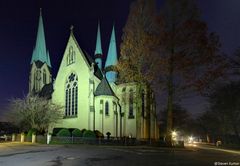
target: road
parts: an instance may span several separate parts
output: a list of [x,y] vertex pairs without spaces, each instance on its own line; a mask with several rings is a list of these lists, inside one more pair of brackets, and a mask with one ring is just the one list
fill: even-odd
[[217,148],[204,146],[191,147],[187,147],[184,149],[174,149],[154,147],[140,146],[106,146],[84,145],[46,145],[26,143],[25,144],[17,143],[0,143],[0,166],[66,166],[116,166],[149,166],[147,165],[156,166],[162,165],[171,166],[194,166],[232,165],[240,165],[240,153],[237,151],[223,151]]

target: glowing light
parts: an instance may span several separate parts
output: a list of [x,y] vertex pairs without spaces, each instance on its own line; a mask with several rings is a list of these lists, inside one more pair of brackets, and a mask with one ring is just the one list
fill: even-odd
[[177,134],[177,132],[176,131],[172,131],[172,136],[176,136]]
[[191,143],[193,142],[193,137],[191,135],[188,139],[188,142]]
[[173,130],[171,134],[172,136],[172,140],[176,141],[177,139],[177,133],[174,129],[174,132]]

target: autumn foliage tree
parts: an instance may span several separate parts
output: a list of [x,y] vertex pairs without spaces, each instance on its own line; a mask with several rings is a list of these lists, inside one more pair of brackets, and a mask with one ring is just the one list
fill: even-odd
[[[122,42],[120,48],[121,54],[117,68],[119,75],[118,82],[122,83],[129,82],[133,82],[137,84],[136,88],[135,99],[140,99],[136,101],[137,108],[136,112],[137,120],[137,127],[140,122],[139,120],[141,115],[140,110],[141,96],[143,87],[149,87],[151,82],[154,78],[153,70],[154,64],[152,60],[152,49],[154,48],[156,37],[153,32],[155,20],[154,22],[155,6],[154,0],[137,0],[132,3],[129,15],[125,26],[123,31]],[[150,112],[148,112],[148,118],[150,123]],[[140,133],[140,128],[137,128],[138,132],[136,133]],[[150,138],[150,132],[149,135]]]
[[158,17],[158,34],[159,38],[158,49],[158,76],[159,80],[164,87],[167,93],[167,140],[170,145],[171,143],[171,132],[173,129],[173,106],[174,100],[187,92],[194,90],[200,92],[207,88],[210,84],[212,82],[221,76],[226,66],[222,57],[219,52],[220,46],[219,39],[216,34],[208,32],[207,24],[201,20],[199,11],[193,0],[166,0],[166,4]]
[[136,0],[132,5],[127,22],[124,29],[123,40],[121,47],[121,55],[118,67],[120,82],[137,82],[140,88],[144,84],[152,85],[158,83],[159,89],[164,89],[167,95],[167,131],[166,140],[171,146],[171,132],[173,129],[173,103],[177,103],[176,99],[181,99],[181,95],[194,91],[203,93],[217,78],[221,77],[226,67],[226,63],[220,53],[220,44],[218,36],[214,33],[209,33],[206,23],[201,20],[199,11],[193,0],[166,0],[165,5],[157,16],[154,7],[154,0]]
[[154,23],[154,18],[155,20],[154,13],[155,9],[154,0],[138,0],[133,2],[131,6],[130,12],[125,26],[123,31],[122,42],[120,48],[120,54],[121,54],[117,68],[119,72],[119,77],[118,82],[136,82],[140,84],[144,84],[153,80],[153,63],[151,60],[152,49],[155,45],[154,40],[155,37],[153,33]]

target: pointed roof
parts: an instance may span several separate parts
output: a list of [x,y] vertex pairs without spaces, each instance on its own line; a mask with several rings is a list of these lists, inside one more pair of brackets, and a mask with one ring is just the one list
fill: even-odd
[[50,58],[49,51],[47,51],[47,63],[51,68],[51,62]]
[[98,24],[97,37],[96,42],[95,55],[99,54],[102,55],[102,51],[101,40],[100,25],[100,22],[98,22]]
[[[81,53],[83,56],[84,61],[87,63],[88,67],[90,67],[93,62],[94,64],[94,60],[92,58],[85,50],[81,49],[77,41],[77,39],[76,39],[73,31],[74,27],[72,25],[70,28],[70,35],[68,40],[70,40],[71,37],[72,39],[76,45],[78,49]],[[94,75],[101,80],[103,77],[103,75],[101,71],[98,66],[99,65],[95,65],[94,68]]]
[[113,25],[113,27],[111,37],[108,51],[107,58],[105,65],[105,68],[109,66],[113,66],[116,65],[118,60],[117,59],[117,50],[116,45],[115,30]]
[[40,13],[39,20],[37,36],[35,48],[34,48],[32,56],[31,65],[34,62],[39,61],[47,63],[48,66],[51,67],[50,59],[49,54],[46,48],[45,38],[43,22],[41,9],[40,8]]
[[44,97],[48,99],[51,99],[53,91],[54,91],[53,84],[54,83],[48,83],[50,84],[45,84],[39,93],[40,98],[41,97]]
[[97,87],[95,93],[94,92],[95,96],[99,96],[103,95],[108,96],[116,96],[108,82],[106,78],[105,79],[105,75]]

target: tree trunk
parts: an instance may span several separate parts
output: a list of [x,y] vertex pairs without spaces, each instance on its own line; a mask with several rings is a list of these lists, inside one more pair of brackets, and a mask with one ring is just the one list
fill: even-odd
[[233,129],[236,136],[238,140],[238,143],[240,143],[240,139],[239,132],[237,126],[237,124],[233,122],[232,123]]
[[168,94],[167,109],[167,130],[166,141],[167,145],[171,146],[172,144],[172,137],[171,133],[173,128],[173,59],[174,51],[174,47],[172,47],[171,51],[171,55],[170,55],[171,57],[169,59],[169,72],[167,86],[168,90]]
[[172,114],[173,110],[173,98],[172,85],[171,81],[169,81],[168,94],[169,92],[168,96],[167,111],[167,130],[166,141],[167,145],[170,145],[171,147],[172,143],[172,138],[171,134],[173,125],[173,112]]

